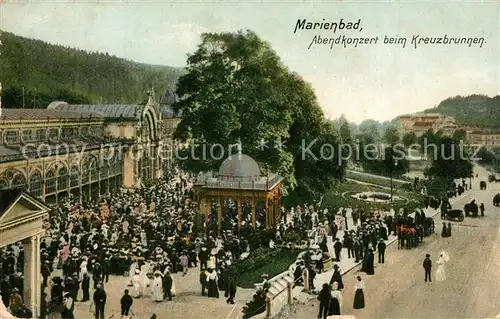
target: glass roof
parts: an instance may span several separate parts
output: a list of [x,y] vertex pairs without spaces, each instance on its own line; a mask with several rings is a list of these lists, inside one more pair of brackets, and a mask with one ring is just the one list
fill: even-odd
[[99,117],[118,118],[139,118],[142,112],[143,106],[139,105],[125,105],[121,104],[111,105],[70,105],[61,103],[55,106],[55,109],[60,110],[71,111],[80,113],[91,114]]

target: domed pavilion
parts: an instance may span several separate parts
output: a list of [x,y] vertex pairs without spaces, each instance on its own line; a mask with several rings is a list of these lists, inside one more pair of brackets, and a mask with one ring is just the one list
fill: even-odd
[[248,155],[242,154],[237,154],[229,157],[224,160],[220,167],[217,175],[200,173],[194,186],[200,206],[200,213],[204,216],[205,222],[208,222],[210,216],[213,202],[217,203],[218,220],[218,229],[220,235],[222,228],[222,211],[224,199],[231,198],[235,200],[237,204],[238,218],[238,230],[240,229],[243,218],[242,213],[242,208],[245,202],[251,205],[252,225],[255,230],[257,222],[256,213],[256,206],[258,201],[263,201],[266,209],[265,218],[266,227],[273,227],[277,225],[281,218],[281,211],[283,191],[282,177],[277,174],[272,174],[262,175],[259,167],[256,161]]

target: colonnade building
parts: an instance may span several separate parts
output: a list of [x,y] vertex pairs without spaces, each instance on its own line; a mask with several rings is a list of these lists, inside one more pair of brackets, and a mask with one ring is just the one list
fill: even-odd
[[48,203],[55,203],[68,198],[70,194],[85,201],[98,199],[100,195],[107,193],[118,187],[136,188],[163,176],[163,165],[160,154],[165,147],[164,133],[162,113],[154,98],[154,93],[150,90],[148,102],[144,105],[74,105],[63,102],[53,102],[45,109],[2,109],[0,100],[0,189],[22,189],[34,197]]

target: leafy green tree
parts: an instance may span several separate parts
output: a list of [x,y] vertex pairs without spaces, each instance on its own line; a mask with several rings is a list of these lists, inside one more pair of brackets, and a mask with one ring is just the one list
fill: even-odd
[[418,139],[415,133],[414,132],[410,132],[405,134],[404,134],[402,138],[402,142],[404,146],[408,147],[412,145],[417,143]]
[[463,130],[456,130],[453,135],[453,139],[458,140],[466,141],[466,139],[467,133]]
[[333,149],[339,144],[339,137],[333,128],[325,119],[312,88],[298,75],[289,71],[283,64],[267,42],[262,41],[256,34],[250,31],[240,31],[236,33],[213,33],[203,34],[201,43],[196,51],[188,57],[187,73],[180,78],[177,84],[176,93],[180,99],[171,106],[177,112],[182,111],[183,117],[175,132],[175,138],[181,141],[204,146],[206,150],[217,145],[223,145],[226,150],[226,155],[218,158],[211,156],[203,156],[203,147],[190,147],[183,152],[185,158],[180,163],[183,168],[192,172],[215,171],[227,155],[227,151],[229,146],[241,141],[242,152],[254,158],[263,170],[276,172],[285,178],[288,192],[294,190],[301,196],[313,196],[328,189],[336,178],[343,176],[344,166],[341,160],[339,165],[340,152],[334,151],[331,156],[322,156],[321,151]]
[[379,155],[374,158],[369,157],[365,157],[362,161],[363,169],[371,173],[376,174],[387,176],[399,176],[404,174],[408,172],[409,168],[409,162],[406,151],[402,146],[398,145],[388,146],[381,150]]
[[473,165],[468,158],[463,152],[463,150],[460,146],[459,141],[445,136],[440,138],[436,145],[436,150],[432,153],[433,158],[431,167],[425,172],[428,176],[436,178],[451,179],[472,177],[473,171]]
[[376,143],[380,141],[380,125],[381,124],[376,121],[372,120],[368,119],[370,120],[365,120],[359,124],[358,129],[361,134],[365,140],[363,142]]
[[388,144],[391,145],[397,144],[400,140],[400,138],[397,126],[393,125],[390,125],[386,127],[384,132],[383,133],[383,141]]

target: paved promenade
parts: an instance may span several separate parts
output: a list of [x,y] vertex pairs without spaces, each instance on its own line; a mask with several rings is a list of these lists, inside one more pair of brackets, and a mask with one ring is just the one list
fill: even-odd
[[[474,199],[479,203],[484,202],[486,209],[486,217],[467,218],[462,222],[452,222],[452,238],[440,238],[440,217],[436,219],[436,233],[425,239],[423,245],[410,250],[398,250],[396,244],[387,247],[385,264],[376,264],[375,276],[367,276],[359,271],[359,266],[343,276],[345,287],[343,294],[343,315],[354,315],[358,318],[457,318],[493,318],[500,313],[500,254],[500,208],[492,206],[492,198],[499,190],[499,184],[488,183],[488,191],[479,191],[479,181],[487,178],[487,173],[480,168],[475,168],[480,174],[480,179],[473,179],[473,190],[466,192],[464,197],[454,203],[457,209]],[[426,253],[430,253],[434,266],[432,272],[433,278],[437,266],[436,262],[442,250],[448,251],[451,259],[445,266],[447,281],[440,282],[425,283],[422,263]],[[365,292],[366,308],[359,310],[352,309],[354,294],[355,276],[361,275],[364,279],[366,286]],[[316,300],[311,300],[304,303],[295,305],[293,318],[300,319],[317,317],[318,306]]]

